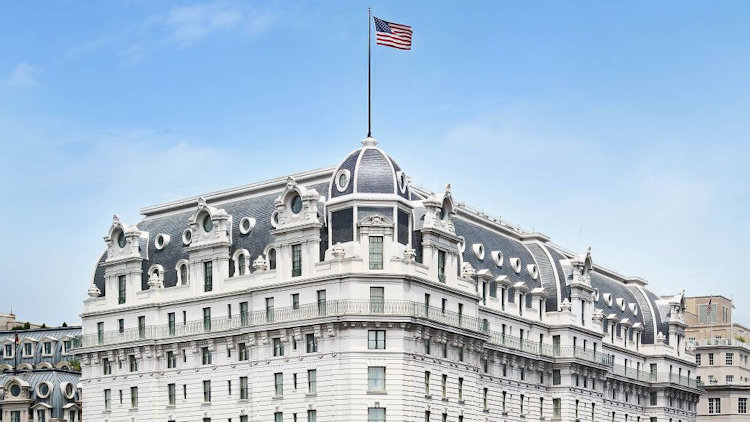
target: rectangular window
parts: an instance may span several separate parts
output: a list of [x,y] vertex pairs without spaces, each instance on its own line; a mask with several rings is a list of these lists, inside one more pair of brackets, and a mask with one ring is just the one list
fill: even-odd
[[208,292],[212,291],[213,287],[212,261],[204,262],[204,292]]
[[652,406],[656,406],[657,404],[657,393],[655,392],[650,392],[650,405]]
[[103,374],[106,375],[110,375],[111,373],[111,363],[109,359],[110,358],[103,358],[102,360]]
[[314,369],[312,369],[307,371],[308,389],[308,394],[316,394],[317,390],[317,371]]
[[721,407],[720,398],[709,398],[708,401],[708,413],[711,414],[720,414],[721,412]]
[[274,322],[274,299],[275,298],[271,297],[270,298],[266,298],[266,316],[267,322]]
[[446,255],[445,251],[439,250],[438,253],[438,281],[442,283],[446,283]]
[[560,418],[561,416],[561,399],[559,398],[554,398],[553,401],[553,418]]
[[317,415],[316,410],[312,410],[312,409],[307,411],[308,422],[317,422]]
[[44,342],[43,345],[43,354],[46,355],[51,355],[52,353],[52,343],[50,342]]
[[460,377],[458,379],[458,399],[459,401],[463,401],[463,383],[464,379]]
[[300,306],[299,299],[299,294],[297,293],[291,295],[292,302],[292,306],[293,310],[298,310]]
[[464,360],[464,346],[460,346],[458,350],[458,360],[461,362],[465,361]]
[[733,365],[733,353],[726,353],[726,365]]
[[539,403],[539,411],[540,419],[543,420],[544,418],[544,398],[541,398],[540,396]]
[[273,341],[273,356],[277,357],[280,356],[284,356],[284,346],[280,338],[274,338]]
[[176,368],[176,357],[174,351],[169,350],[171,351],[167,351],[166,356],[167,364],[167,368]]
[[281,412],[275,412],[274,415],[274,422],[283,422],[283,413]]
[[424,381],[425,395],[429,395],[430,393],[430,373],[429,371],[425,371],[424,376]]
[[430,420],[431,414],[430,416],[430,411],[425,411],[425,422],[430,422]]
[[371,313],[384,313],[384,287],[370,287],[370,309]]
[[243,400],[247,400],[248,398],[248,377],[240,377],[240,399]]
[[238,344],[239,358],[237,358],[241,361],[245,361],[249,359],[247,347],[245,343],[240,343]]
[[484,388],[483,391],[483,410],[485,410],[485,411],[489,410],[488,403],[488,388]]
[[313,353],[318,351],[318,348],[317,341],[313,333],[308,333],[310,334],[306,334],[306,349],[307,353]]
[[238,305],[240,305],[240,321],[242,326],[244,326],[248,325],[248,302],[242,302]]
[[139,316],[138,319],[138,327],[139,339],[145,339],[146,335],[146,331],[145,316]]
[[202,347],[201,350],[202,360],[202,364],[204,365],[208,365],[212,364],[212,355],[210,349],[207,347]]
[[168,404],[174,406],[176,403],[176,385],[174,384],[168,384]]
[[741,414],[746,414],[747,412],[747,398],[745,397],[742,397],[738,398],[738,413]]
[[171,336],[175,336],[176,333],[176,329],[175,324],[176,326],[175,314],[173,311],[172,313],[168,313],[168,335]]
[[240,415],[240,422],[249,422],[248,417],[247,415]]
[[560,385],[561,383],[561,374],[559,369],[553,369],[553,385]]
[[442,374],[441,385],[441,387],[442,397],[445,398],[447,397],[447,381],[448,377],[447,374]]
[[129,368],[130,372],[137,372],[138,370],[138,363],[136,358],[135,355],[129,355]]
[[318,290],[317,293],[317,297],[318,311],[319,315],[326,315],[327,313],[326,294],[326,290]]
[[202,384],[203,384],[203,402],[207,403],[212,401],[211,400],[211,381],[209,380],[204,380]]
[[699,367],[701,364],[701,355],[702,354],[698,353],[696,354],[695,355],[695,362]]
[[11,422],[21,422],[21,412],[19,411],[12,411],[10,412],[11,418]]
[[97,325],[97,340],[100,345],[104,343],[104,323],[102,322],[98,322]]
[[368,330],[368,349],[374,350],[375,349],[382,350],[386,348],[386,330]]
[[376,270],[383,269],[383,237],[379,236],[369,236],[369,269]]
[[370,407],[372,408],[368,408],[368,422],[386,422],[386,408],[374,408]]
[[714,353],[708,353],[709,363],[709,365],[714,365]]
[[121,275],[119,276],[118,277],[118,304],[124,304],[126,301],[126,277],[125,275]]
[[292,277],[301,276],[302,272],[302,256],[301,245],[292,245]]
[[460,328],[462,324],[463,310],[463,304],[459,303],[458,306],[458,325]]
[[275,396],[279,397],[283,396],[283,373],[275,373],[274,376]]
[[104,392],[104,406],[105,410],[109,411],[111,408],[111,390],[109,389],[105,389]]
[[130,388],[131,396],[131,408],[135,409],[136,408],[138,407],[138,387],[132,387]]
[[212,321],[211,320],[211,309],[212,308],[208,307],[207,308],[203,308],[203,328],[205,332],[210,332],[212,327],[211,326]]

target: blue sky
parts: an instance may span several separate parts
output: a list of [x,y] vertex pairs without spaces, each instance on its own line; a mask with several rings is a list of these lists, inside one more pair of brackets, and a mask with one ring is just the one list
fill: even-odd
[[747,260],[750,231],[750,138],[750,2],[559,2],[359,1],[157,2],[132,0],[104,2],[14,2],[3,6],[0,64],[0,167],[3,231],[0,246],[0,311],[15,310],[19,317],[51,324],[77,320],[95,262],[104,247],[103,238],[115,213],[132,225],[144,206],[338,163],[366,134],[366,79],[367,5],[377,17],[414,26],[414,50],[407,52],[381,47],[373,48],[374,135],[417,183],[437,191],[450,181],[457,200],[550,236],[554,242],[579,252],[591,245],[595,262],[647,279],[655,293],[720,294],[738,299],[737,318],[750,325]]

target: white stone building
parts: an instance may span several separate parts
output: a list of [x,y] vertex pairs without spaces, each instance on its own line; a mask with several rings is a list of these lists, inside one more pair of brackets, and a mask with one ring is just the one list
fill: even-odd
[[579,256],[550,243],[543,234],[526,232],[455,202],[450,187],[436,194],[411,186],[402,169],[369,138],[340,165],[143,209],[144,220],[129,226],[115,217],[104,239],[108,247],[97,264],[82,317],[83,331],[77,353],[82,361],[83,421],[338,421],[525,421],[529,420],[592,421],[695,421],[695,405],[702,390],[696,383],[694,358],[685,352],[682,294],[663,300],[646,289],[646,282],[594,265],[590,251]]

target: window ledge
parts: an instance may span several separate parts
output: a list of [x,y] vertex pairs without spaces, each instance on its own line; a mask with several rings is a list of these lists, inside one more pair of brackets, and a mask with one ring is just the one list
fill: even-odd
[[282,400],[283,398],[283,396],[274,396],[273,395],[272,400]]
[[317,393],[306,393],[305,396],[308,397],[317,397]]
[[386,391],[368,390],[367,393],[369,395],[387,395],[387,391]]

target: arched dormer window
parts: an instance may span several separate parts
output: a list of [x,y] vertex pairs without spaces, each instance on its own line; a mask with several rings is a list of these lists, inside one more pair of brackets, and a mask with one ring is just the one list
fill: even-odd
[[275,248],[270,248],[267,253],[268,259],[268,266],[269,270],[275,270],[276,268],[276,252]]
[[182,286],[189,284],[189,270],[188,261],[184,259],[178,261],[176,266],[177,278],[177,285]]
[[245,249],[239,249],[233,254],[234,276],[243,276],[249,273],[249,260],[250,256],[249,252]]

